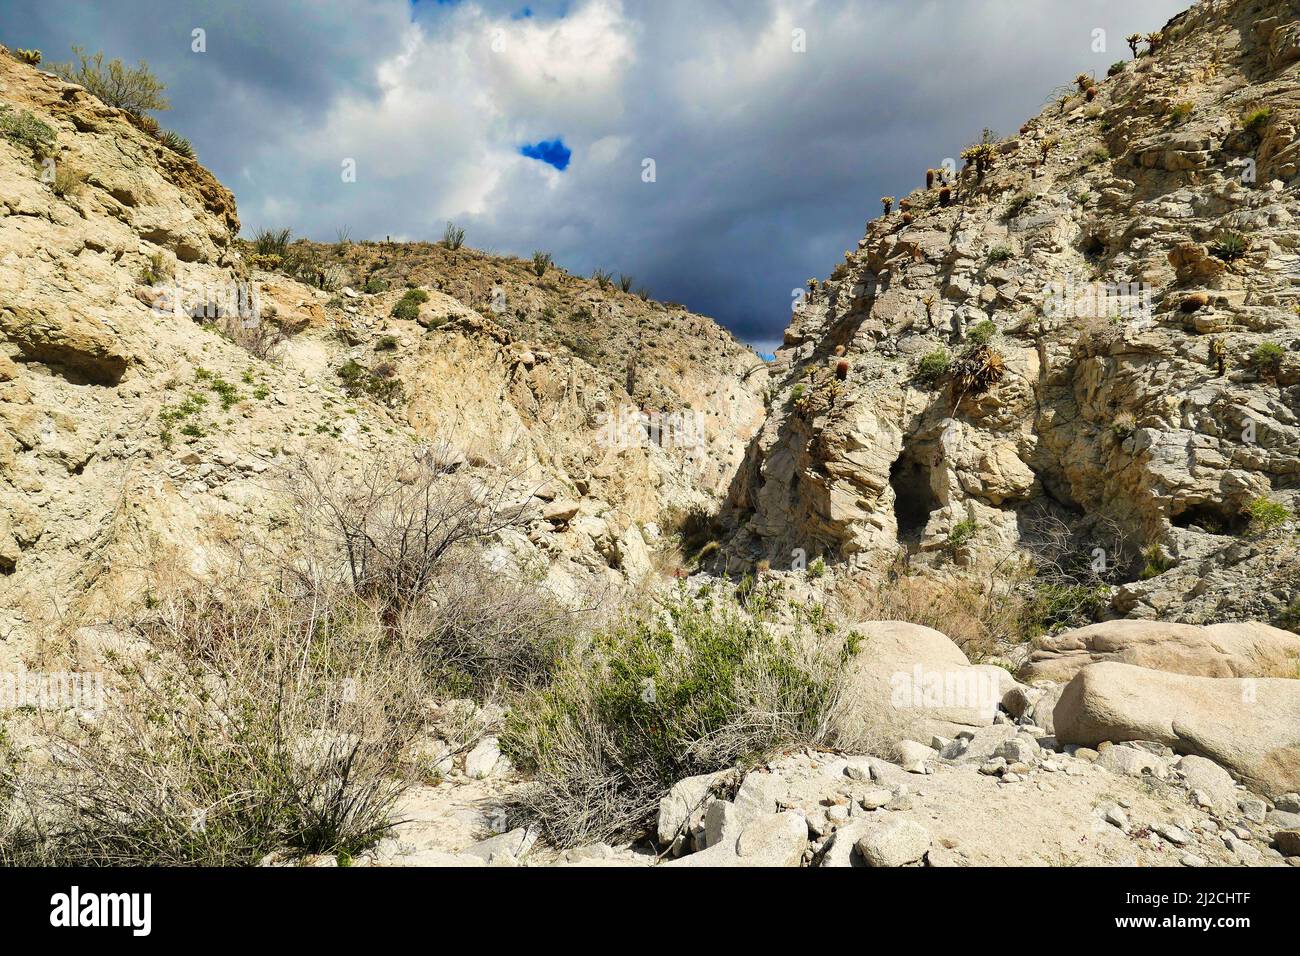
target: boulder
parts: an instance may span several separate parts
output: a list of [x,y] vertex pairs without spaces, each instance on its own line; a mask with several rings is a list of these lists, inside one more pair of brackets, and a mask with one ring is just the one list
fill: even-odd
[[1155,741],[1179,753],[1205,757],[1224,767],[1256,791],[1271,797],[1300,788],[1300,681],[1278,678],[1216,678],[1175,674],[1121,663],[1103,662],[1084,667],[1067,685],[1054,711],[1056,736],[1062,744],[1096,745],[1104,741]]
[[957,645],[941,632],[921,625],[892,621],[867,621],[851,628],[864,639],[861,647],[850,663],[844,704],[837,719],[837,732],[845,747],[868,743],[884,735],[928,740],[935,735],[952,737],[963,728],[989,726],[1005,696],[1018,686],[1009,673],[993,665],[972,665]]
[[866,864],[873,867],[898,867],[919,861],[930,847],[932,838],[925,828],[910,820],[894,818],[867,830],[857,841],[856,847]]
[[1203,626],[1147,620],[1113,620],[1067,631],[1043,640],[1019,675],[1026,683],[1039,680],[1068,681],[1089,662],[1113,661],[1164,671],[1206,677],[1257,677],[1280,673],[1300,661],[1300,635],[1257,622],[1234,622]]
[[1180,758],[1174,765],[1174,769],[1180,772],[1188,788],[1202,793],[1209,799],[1211,808],[1221,814],[1231,814],[1238,810],[1238,797],[1235,783],[1230,774],[1216,763],[1203,757],[1191,755]]

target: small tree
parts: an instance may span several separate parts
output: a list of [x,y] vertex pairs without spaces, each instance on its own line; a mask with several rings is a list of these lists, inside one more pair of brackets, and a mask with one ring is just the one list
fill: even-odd
[[102,51],[88,57],[83,48],[73,46],[74,62],[52,64],[50,68],[55,74],[86,89],[108,105],[142,116],[147,112],[170,109],[170,104],[163,95],[165,86],[151,71],[145,61],[141,60],[136,68],[126,67],[119,58],[105,64]]

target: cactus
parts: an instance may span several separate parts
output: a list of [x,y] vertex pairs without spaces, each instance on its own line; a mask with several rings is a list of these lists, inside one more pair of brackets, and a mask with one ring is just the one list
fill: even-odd
[[19,48],[15,50],[15,55],[20,61],[34,66],[40,64],[42,60],[42,55],[40,50],[36,49],[27,49]]
[[880,199],[883,209],[883,213],[886,217],[891,213],[893,204],[895,201],[895,197],[891,196],[885,196]]
[[846,350],[844,345],[841,344],[836,346],[834,350],[834,355],[839,356],[843,356]]
[[904,225],[911,225],[914,221],[914,216],[910,212],[903,214],[902,221]]
[[1217,368],[1217,373],[1221,378],[1226,372],[1226,362],[1227,350],[1223,341],[1218,338],[1212,338],[1209,344],[1209,354],[1210,362],[1214,364]]
[[1091,102],[1095,99],[1098,94],[1097,87],[1091,86],[1086,90],[1085,97],[1086,101]]
[[842,381],[846,379],[849,370],[850,364],[847,359],[842,358],[836,363],[835,372],[836,378]]
[[1209,296],[1203,292],[1191,294],[1182,299],[1180,303],[1180,308],[1183,313],[1190,314],[1195,312],[1209,305]]
[[1136,59],[1138,55],[1137,45],[1144,41],[1144,36],[1139,33],[1134,33],[1127,36],[1125,39],[1132,52],[1133,58]]
[[1086,73],[1081,73],[1076,76],[1075,81],[1081,93],[1085,92],[1093,83],[1092,77]]
[[931,168],[926,170],[926,189],[928,190],[934,187],[936,175],[936,170]]
[[1165,38],[1163,31],[1158,31],[1146,34],[1144,38],[1148,45],[1148,53],[1155,53],[1162,44]]
[[945,207],[950,206],[952,198],[952,189],[946,185],[940,189],[939,194],[940,205]]

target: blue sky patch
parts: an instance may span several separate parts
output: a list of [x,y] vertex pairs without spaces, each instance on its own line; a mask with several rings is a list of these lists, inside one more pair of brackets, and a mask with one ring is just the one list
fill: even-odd
[[523,156],[538,160],[552,166],[558,170],[563,171],[568,167],[572,153],[565,145],[561,137],[553,140],[542,141],[535,144],[521,146],[519,151]]

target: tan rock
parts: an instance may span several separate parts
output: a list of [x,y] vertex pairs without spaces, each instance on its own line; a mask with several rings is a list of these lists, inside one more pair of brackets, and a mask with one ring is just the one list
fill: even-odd
[[1227,769],[1254,790],[1270,797],[1300,789],[1300,681],[1277,678],[1216,678],[1174,674],[1120,663],[1104,662],[1083,667],[1066,687],[1054,711],[1055,735],[1060,743],[1093,746],[1105,741],[1149,740],[1164,744],[1178,753],[1203,756]]
[[1288,673],[1300,663],[1300,635],[1258,622],[1230,622],[1204,626],[1142,620],[1113,620],[1071,630],[1043,639],[1019,675],[1026,683],[1039,680],[1068,681],[1089,662],[1114,661],[1163,671],[1209,677],[1263,677]]

